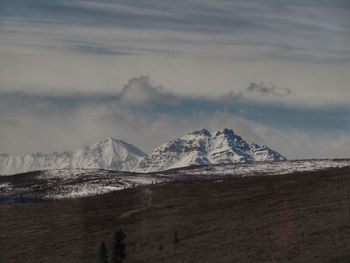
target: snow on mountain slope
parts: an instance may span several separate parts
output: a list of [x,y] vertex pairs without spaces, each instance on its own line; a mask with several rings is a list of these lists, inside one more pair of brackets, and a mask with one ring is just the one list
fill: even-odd
[[194,165],[216,164],[241,162],[262,161],[285,160],[283,156],[267,147],[254,144],[249,144],[229,129],[220,130],[212,134],[208,131],[204,129],[190,133],[180,138],[162,145],[154,150],[150,156],[146,156],[146,154],[132,145],[122,141],[111,138],[109,138],[92,145],[86,146],[75,152],[52,153],[48,154],[40,153],[34,153],[23,156],[15,156],[3,153],[0,153],[0,175],[7,175],[38,170],[61,169],[73,169],[77,168],[92,169],[108,169],[112,170],[144,172],[158,171]]
[[256,144],[249,144],[236,134],[230,129],[226,129],[218,131],[212,135],[208,130],[204,129],[190,133],[180,138],[164,144],[154,150],[151,155],[144,158],[133,171],[142,172],[150,172],[195,165],[231,163],[242,162],[261,161],[286,160],[286,158],[266,146],[260,146]]
[[89,146],[86,146],[74,153],[72,160],[72,168],[95,168],[117,170],[124,171],[128,171],[134,168],[141,159],[147,155],[134,146],[123,141],[112,138],[108,138],[105,140]]
[[59,153],[55,152],[49,154],[37,153],[33,153],[26,155],[12,155],[4,153],[0,153],[0,175],[6,175],[20,173],[28,171],[32,171],[42,169],[52,169],[56,167],[63,168],[71,168],[71,162],[72,152],[67,152]]
[[124,171],[133,169],[141,159],[147,155],[134,146],[123,141],[112,138],[108,138],[93,145],[86,146],[75,152],[66,152],[60,153],[56,152],[47,154],[41,153],[34,153],[22,156],[16,156],[3,153],[0,153],[0,174],[5,175],[13,174],[37,170],[60,169],[85,168],[105,169],[118,170]]

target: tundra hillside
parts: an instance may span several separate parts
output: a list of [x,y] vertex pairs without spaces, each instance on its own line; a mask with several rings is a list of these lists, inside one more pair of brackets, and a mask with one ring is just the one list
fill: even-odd
[[[0,262],[77,262],[92,263],[98,261],[98,250],[101,242],[105,241],[109,252],[114,232],[120,229],[126,233],[126,262],[293,262],[349,262],[350,256],[350,167],[345,167],[316,172],[297,173],[292,175],[251,177],[211,181],[174,182],[162,185],[149,185],[93,197],[60,201],[4,205],[0,205]],[[176,232],[177,243],[173,241]]]

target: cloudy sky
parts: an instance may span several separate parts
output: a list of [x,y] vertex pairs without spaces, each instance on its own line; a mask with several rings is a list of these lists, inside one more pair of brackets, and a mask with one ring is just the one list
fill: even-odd
[[148,153],[156,146],[196,129],[206,128],[212,131],[225,127],[232,128],[248,141],[270,146],[289,158],[327,158],[350,157],[350,2],[346,0],[188,0],[169,1],[165,0],[101,1],[85,0],[0,0],[0,151],[18,154],[40,151],[46,152],[72,150],[110,136],[130,142]]

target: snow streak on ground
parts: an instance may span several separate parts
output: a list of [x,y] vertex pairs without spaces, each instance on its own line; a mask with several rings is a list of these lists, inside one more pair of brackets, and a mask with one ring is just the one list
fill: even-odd
[[38,179],[44,179],[50,181],[55,180],[59,185],[57,189],[51,193],[47,194],[46,197],[50,199],[76,198],[106,193],[135,187],[148,184],[164,182],[167,179],[153,177],[146,174],[142,175],[136,175],[131,173],[127,173],[104,170],[84,169],[75,169],[71,170],[68,169],[64,170],[55,170],[47,171],[38,176]]
[[7,183],[3,183],[1,184],[0,185],[0,192],[5,191],[11,188],[11,184]]
[[343,159],[341,160],[308,160],[259,162],[198,166],[169,170],[161,172],[147,173],[137,173],[114,171],[98,169],[64,169],[40,171],[10,176],[0,176],[0,203],[6,203],[16,200],[20,197],[21,200],[37,200],[75,198],[96,195],[136,187],[140,185],[152,184],[180,180],[205,180],[209,179],[220,180],[229,177],[260,176],[276,175],[281,174],[289,174],[299,172],[324,170],[328,168],[350,166],[350,159]]
[[173,171],[174,173],[189,176],[197,176],[206,178],[230,176],[236,176],[240,177],[249,176],[259,176],[274,175],[287,174],[299,172],[324,170],[330,168],[342,168],[340,167],[350,166],[350,159],[340,159],[338,160],[306,160],[284,161],[275,161],[257,162],[245,163],[227,164],[217,165],[201,166],[179,169]]

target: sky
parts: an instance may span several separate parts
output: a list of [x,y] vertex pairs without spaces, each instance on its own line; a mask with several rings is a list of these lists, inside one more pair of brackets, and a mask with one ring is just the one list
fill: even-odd
[[101,1],[87,0],[0,0],[0,151],[16,154],[73,150],[109,137],[125,140],[148,153],[161,144],[195,130],[204,128],[214,131],[224,128],[231,128],[249,142],[268,145],[290,159],[311,158],[350,158],[350,2],[346,0],[185,0],[171,1],[165,0]]

